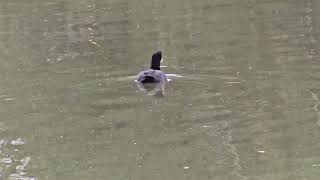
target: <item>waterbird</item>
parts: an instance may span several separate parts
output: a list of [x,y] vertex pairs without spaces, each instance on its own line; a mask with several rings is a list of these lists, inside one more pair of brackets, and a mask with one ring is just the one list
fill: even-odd
[[150,83],[164,83],[168,82],[166,75],[160,68],[160,64],[162,60],[162,52],[160,51],[156,51],[152,56],[151,61],[151,65],[150,69],[145,70],[140,72],[139,73],[137,77],[137,83],[143,84]]

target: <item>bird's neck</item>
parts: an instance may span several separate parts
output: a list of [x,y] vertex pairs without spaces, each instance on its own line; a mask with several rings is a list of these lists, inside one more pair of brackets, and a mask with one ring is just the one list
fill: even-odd
[[157,67],[151,66],[151,69],[156,70],[160,70],[160,67]]

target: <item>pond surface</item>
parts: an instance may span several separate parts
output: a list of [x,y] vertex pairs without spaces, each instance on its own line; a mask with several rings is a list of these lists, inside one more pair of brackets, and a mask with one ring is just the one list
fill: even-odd
[[[0,180],[103,180],[107,179],[126,180],[318,180],[320,176],[320,65],[319,55],[320,21],[320,1],[316,0],[153,0],[47,0],[0,1]],[[164,97],[151,96],[140,91],[131,77],[149,66],[151,54],[160,49],[164,55],[163,70],[167,73],[180,75],[166,85]]]

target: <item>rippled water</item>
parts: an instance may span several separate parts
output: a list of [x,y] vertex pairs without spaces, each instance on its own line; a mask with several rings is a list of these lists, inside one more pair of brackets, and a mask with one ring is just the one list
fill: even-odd
[[[284,180],[317,180],[320,176],[320,82],[319,40],[320,32],[320,2],[316,0],[206,0],[199,1],[183,0],[116,0],[75,0],[71,1],[49,0],[2,1],[0,6],[0,179],[19,180],[61,179],[74,180],[84,179],[174,180],[213,180]],[[162,50],[164,54],[163,70],[168,73],[181,75],[167,84],[164,97],[149,96],[139,91],[132,77],[139,71],[148,67],[151,54],[157,50]]]

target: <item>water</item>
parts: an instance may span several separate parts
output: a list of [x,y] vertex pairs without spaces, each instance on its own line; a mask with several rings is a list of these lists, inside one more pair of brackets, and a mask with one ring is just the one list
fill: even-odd
[[[320,175],[320,131],[320,104],[319,23],[320,3],[315,0],[204,0],[200,1],[164,0],[141,1],[133,0],[84,0],[70,1],[48,0],[2,1],[0,5],[0,166],[1,180],[51,180],[56,179],[79,180],[96,179],[153,180],[207,180],[268,180],[272,179],[281,180],[317,180]],[[162,50],[164,54],[163,70],[168,73],[182,75],[171,80],[165,88],[165,97],[149,96],[139,90],[131,77],[149,66],[150,55],[157,50]]]

